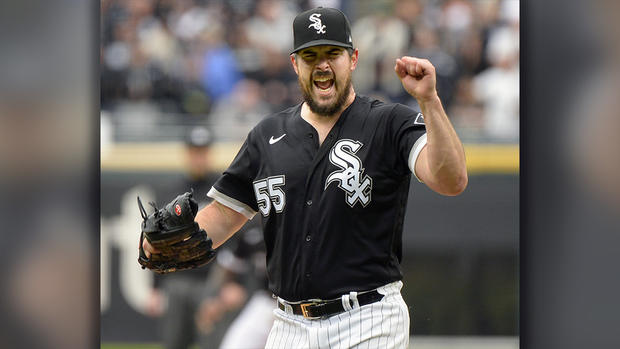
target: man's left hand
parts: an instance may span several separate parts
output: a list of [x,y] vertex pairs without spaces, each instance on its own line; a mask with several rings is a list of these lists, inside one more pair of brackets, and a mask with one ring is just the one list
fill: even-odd
[[436,77],[435,68],[428,60],[407,56],[396,59],[396,63],[394,69],[406,91],[415,98],[420,104],[433,99],[437,97],[436,86]]

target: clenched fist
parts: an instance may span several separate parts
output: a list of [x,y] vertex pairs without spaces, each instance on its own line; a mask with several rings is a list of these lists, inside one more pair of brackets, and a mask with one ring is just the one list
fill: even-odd
[[437,98],[436,85],[436,77],[435,68],[428,60],[407,56],[397,59],[394,69],[406,91],[416,99],[421,104],[427,101]]

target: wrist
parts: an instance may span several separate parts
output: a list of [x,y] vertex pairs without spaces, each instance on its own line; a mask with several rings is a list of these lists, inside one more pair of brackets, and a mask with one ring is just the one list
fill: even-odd
[[441,105],[441,102],[438,95],[435,93],[430,96],[422,98],[417,99],[418,103],[421,109],[422,108],[431,107]]

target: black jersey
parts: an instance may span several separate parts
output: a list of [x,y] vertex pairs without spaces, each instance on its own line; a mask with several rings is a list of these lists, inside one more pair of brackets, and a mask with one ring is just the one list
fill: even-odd
[[261,213],[267,256],[267,269],[270,290],[276,295],[290,301],[318,298],[331,299],[352,291],[368,290],[403,278],[399,266],[402,255],[402,228],[412,170],[419,152],[427,142],[422,114],[400,104],[388,104],[367,97],[357,96],[354,101],[342,114],[320,146],[316,130],[301,117],[301,104],[265,118],[249,134],[236,157],[207,195],[250,218],[257,213]]

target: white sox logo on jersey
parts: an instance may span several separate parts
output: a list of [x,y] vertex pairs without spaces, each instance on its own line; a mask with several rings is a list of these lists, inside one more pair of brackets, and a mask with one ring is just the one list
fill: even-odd
[[317,34],[326,33],[325,30],[326,26],[321,24],[323,23],[322,22],[320,18],[321,14],[315,13],[314,13],[310,15],[309,20],[313,22],[314,23],[310,24],[308,28],[313,27],[316,31],[317,29]]
[[326,178],[325,189],[334,181],[339,182],[337,186],[347,192],[346,199],[347,204],[352,207],[359,201],[365,208],[371,201],[372,178],[363,174],[364,170],[360,159],[355,155],[359,149],[364,145],[361,142],[347,139],[344,139],[337,142],[330,151],[329,158],[331,163],[341,168],[341,171],[334,171]]

